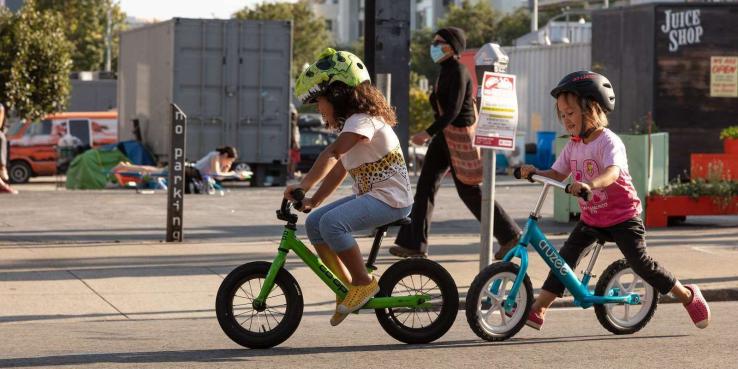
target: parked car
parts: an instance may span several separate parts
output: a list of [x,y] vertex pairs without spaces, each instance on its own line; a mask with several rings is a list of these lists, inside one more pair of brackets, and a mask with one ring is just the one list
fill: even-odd
[[302,129],[305,128],[321,128],[325,126],[324,122],[320,113],[301,113],[298,117],[298,127]]
[[303,173],[308,172],[317,159],[319,155],[327,146],[335,141],[337,137],[337,134],[331,130],[319,128],[310,128],[300,127],[300,162],[297,166],[297,170]]
[[116,111],[110,112],[75,112],[61,113],[47,116],[38,121],[22,121],[15,123],[11,130],[8,138],[10,145],[10,153],[8,169],[11,182],[18,183],[24,183],[34,176],[53,175],[57,173],[57,166],[59,162],[59,151],[57,146],[62,138],[67,142],[73,142],[75,146],[86,147],[96,147],[118,142],[118,118]]
[[408,168],[412,170],[416,170],[419,172],[423,165],[428,147],[427,145],[416,145],[412,143],[409,143],[408,150],[408,161],[407,159]]

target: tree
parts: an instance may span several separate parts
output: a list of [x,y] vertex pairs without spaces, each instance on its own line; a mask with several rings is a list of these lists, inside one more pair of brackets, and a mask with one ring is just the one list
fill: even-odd
[[495,38],[500,45],[507,46],[511,46],[514,40],[530,32],[530,27],[531,19],[529,10],[525,8],[518,8],[516,11],[503,17],[497,25],[497,34]]
[[323,49],[332,45],[332,38],[326,28],[325,21],[313,13],[308,0],[301,0],[295,3],[261,3],[252,9],[247,7],[235,13],[232,18],[241,19],[266,20],[290,20],[293,24],[293,53],[292,74],[296,78],[302,70],[303,65],[313,63]]
[[429,94],[426,92],[415,86],[411,86],[409,94],[409,117],[410,123],[409,130],[412,135],[427,128],[434,120],[433,111],[429,102]]
[[426,28],[413,32],[411,38],[411,47],[410,51],[411,63],[411,71],[427,78],[432,83],[434,83],[440,71],[438,66],[434,63],[430,57],[429,52],[430,45],[434,37],[434,31]]
[[52,11],[61,15],[64,20],[66,37],[74,45],[72,54],[73,70],[77,71],[90,70],[104,70],[105,60],[108,13],[110,9],[111,31],[112,35],[111,54],[113,71],[117,64],[119,39],[118,34],[123,30],[125,23],[125,15],[118,4],[114,4],[111,0],[36,0],[36,9],[42,11]]
[[464,0],[460,6],[451,5],[448,12],[445,17],[439,21],[439,28],[451,26],[457,27],[464,30],[467,38],[466,43],[466,48],[477,48],[488,42],[495,40],[496,34],[497,23],[500,17],[498,13],[486,1],[482,1],[472,4],[468,0]]
[[33,120],[49,113],[64,110],[70,91],[69,74],[71,70],[71,55],[72,45],[66,38],[64,32],[65,21],[58,14],[37,11],[33,0],[27,0],[23,8],[15,15],[0,13],[0,100],[21,117]]

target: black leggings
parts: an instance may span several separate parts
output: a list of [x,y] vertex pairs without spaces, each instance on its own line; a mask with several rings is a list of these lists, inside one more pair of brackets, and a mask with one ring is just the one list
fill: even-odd
[[[477,220],[481,220],[481,207],[482,197],[480,185],[466,185],[457,178],[450,161],[450,155],[443,132],[439,132],[434,137],[429,145],[416,187],[413,206],[410,216],[412,220],[411,224],[401,226],[394,244],[407,248],[427,252],[428,244],[428,239],[435,201],[435,196],[439,188],[444,175],[450,168],[458,195]],[[495,200],[494,209],[494,223],[493,235],[501,245],[508,244],[518,236],[521,232],[520,228]]]
[[[645,231],[642,220],[638,217],[631,219],[607,228],[596,228],[612,237],[634,272],[662,294],[668,294],[677,281],[672,274],[661,266],[646,253]],[[595,237],[584,231],[584,227],[590,227],[580,221],[573,230],[559,253],[569,266],[574,269],[582,252],[596,241]],[[565,287],[551,271],[542,287],[542,289],[562,297]]]

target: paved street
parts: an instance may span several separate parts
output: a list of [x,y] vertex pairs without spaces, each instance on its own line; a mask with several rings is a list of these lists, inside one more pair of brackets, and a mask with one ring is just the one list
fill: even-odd
[[[376,365],[379,359],[383,367],[548,367],[553,362],[570,367],[655,367],[731,367],[738,359],[733,349],[738,343],[738,325],[729,313],[738,307],[738,217],[690,218],[684,227],[649,230],[649,252],[685,282],[701,284],[708,299],[729,301],[712,303],[714,319],[708,330],[695,329],[680,304],[660,304],[652,323],[634,336],[613,336],[599,325],[592,310],[564,308],[553,310],[542,333],[526,328],[512,341],[496,345],[480,341],[470,330],[461,311],[453,329],[432,346],[409,346],[396,342],[381,329],[372,313],[353,316],[336,329],[327,324],[334,302],[329,290],[292,255],[286,267],[298,279],[304,293],[305,311],[299,330],[288,341],[274,350],[256,351],[239,348],[221,332],[213,312],[214,296],[224,275],[241,263],[273,258],[282,226],[273,215],[281,195],[281,188],[233,188],[223,196],[188,196],[185,201],[186,244],[161,244],[164,233],[165,197],[161,194],[137,194],[133,191],[70,192],[54,190],[52,183],[37,183],[20,187],[21,195],[1,198],[7,215],[0,223],[0,345],[0,367],[235,367],[335,367]],[[478,268],[479,226],[456,196],[455,190],[446,183],[439,193],[431,256],[449,270],[456,281],[462,299]],[[520,223],[534,205],[540,187],[499,178],[498,199]],[[545,206],[543,228],[558,247],[573,224],[552,223],[552,199]],[[539,288],[546,274],[542,261],[532,257],[529,272],[534,288]],[[598,273],[620,256],[613,245],[603,251],[595,268]],[[379,254],[380,273],[396,260],[384,248]],[[367,253],[371,240],[365,236],[358,240]],[[343,187],[338,196],[351,190]]]

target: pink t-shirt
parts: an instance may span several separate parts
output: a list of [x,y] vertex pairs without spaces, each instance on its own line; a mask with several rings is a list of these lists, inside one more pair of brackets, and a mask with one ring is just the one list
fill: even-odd
[[600,175],[607,167],[615,165],[620,169],[619,177],[614,183],[604,189],[593,190],[593,197],[588,203],[579,197],[579,203],[581,211],[581,219],[585,224],[596,227],[608,227],[638,216],[642,210],[642,206],[629,174],[625,146],[617,135],[607,128],[593,141],[587,144],[569,141],[551,168],[564,175],[572,174],[576,181],[587,183]]

